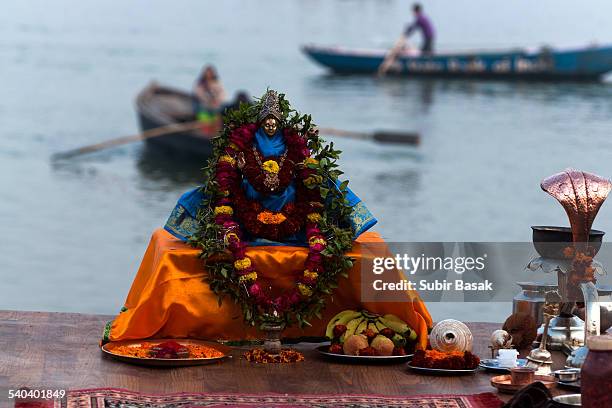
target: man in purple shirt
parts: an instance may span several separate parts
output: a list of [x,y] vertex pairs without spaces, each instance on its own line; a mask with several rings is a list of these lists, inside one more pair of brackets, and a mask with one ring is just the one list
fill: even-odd
[[421,5],[417,3],[413,5],[413,10],[415,17],[415,21],[411,25],[406,28],[405,33],[405,37],[409,37],[411,33],[417,29],[421,31],[423,38],[423,43],[421,49],[423,54],[433,54],[434,31],[433,27],[429,19],[423,14]]

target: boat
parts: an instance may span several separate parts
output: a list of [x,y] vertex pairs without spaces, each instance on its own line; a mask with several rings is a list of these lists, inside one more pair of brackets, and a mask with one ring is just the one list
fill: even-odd
[[[144,131],[169,125],[196,121],[193,105],[193,98],[189,93],[152,82],[138,94],[135,104],[141,130]],[[202,126],[202,128],[152,138],[144,139],[147,146],[156,149],[160,149],[187,156],[206,158],[212,154],[212,147],[211,140],[216,134],[216,128]]]
[[[547,47],[535,50],[519,49],[504,51],[460,52],[429,55],[422,55],[416,50],[403,50],[389,69],[388,74],[410,77],[418,76],[458,78],[483,78],[548,80],[596,81],[612,70],[612,45],[608,46],[593,46],[570,49],[553,49]],[[388,50],[356,49],[337,47],[326,47],[314,45],[306,45],[301,48],[304,53],[319,64],[338,74],[375,74],[383,61]]]

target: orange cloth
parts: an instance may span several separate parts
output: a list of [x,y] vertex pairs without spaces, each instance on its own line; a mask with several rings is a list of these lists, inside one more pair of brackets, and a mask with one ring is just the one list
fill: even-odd
[[[111,322],[108,337],[111,341],[157,337],[193,338],[237,340],[258,338],[262,335],[254,328],[247,328],[243,325],[241,309],[230,299],[226,297],[220,307],[216,295],[205,281],[206,273],[199,255],[200,251],[185,244],[161,228],[154,232],[121,313]],[[417,331],[422,348],[426,346],[428,329],[432,326],[431,316],[416,293],[406,293],[406,297],[415,299],[404,303],[379,302],[365,303],[360,302],[360,247],[365,242],[384,242],[376,232],[366,232],[357,239],[349,256],[355,257],[356,261],[347,278],[340,278],[339,286],[329,299],[322,320],[312,317],[312,326],[302,330],[296,327],[289,328],[282,334],[288,337],[323,336],[327,322],[338,312],[348,309],[366,309],[379,314],[393,313],[401,318]],[[288,289],[294,285],[296,274],[302,271],[308,248],[281,246],[250,247],[246,252],[254,262],[265,287],[274,282],[274,287]]]

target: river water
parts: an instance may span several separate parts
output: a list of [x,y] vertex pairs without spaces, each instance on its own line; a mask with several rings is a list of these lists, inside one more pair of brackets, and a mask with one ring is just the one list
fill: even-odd
[[[540,179],[570,166],[611,177],[612,173],[612,84],[542,84],[468,81],[380,79],[330,76],[299,53],[299,46],[306,42],[382,48],[391,45],[411,15],[408,1],[305,1],[100,1],[5,1],[0,19],[0,221],[3,229],[0,236],[0,309],[115,313],[121,307],[153,229],[162,225],[180,193],[199,184],[198,166],[147,153],[138,143],[58,164],[49,159],[54,152],[138,131],[132,99],[151,80],[188,89],[204,62],[216,63],[227,90],[245,89],[260,95],[268,86],[285,92],[298,110],[312,113],[319,125],[358,130],[389,129],[421,132],[423,145],[415,149],[336,140],[343,151],[342,166],[353,187],[380,220],[377,230],[389,241],[529,241],[531,224],[567,225],[562,208],[538,188]],[[439,50],[599,43],[612,42],[612,5],[604,0],[579,4],[566,0],[495,2],[483,1],[424,2],[437,28]],[[435,305],[434,318],[460,317],[466,320],[502,320],[509,312],[508,303],[483,312],[483,307]],[[594,227],[612,231],[611,208],[605,204]]]

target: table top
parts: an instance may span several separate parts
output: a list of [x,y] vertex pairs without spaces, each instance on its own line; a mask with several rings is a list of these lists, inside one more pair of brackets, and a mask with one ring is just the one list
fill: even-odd
[[[108,387],[124,388],[133,391],[160,393],[187,392],[209,392],[333,394],[345,393],[401,395],[422,394],[472,394],[497,391],[490,385],[490,377],[497,375],[480,370],[472,375],[451,377],[423,376],[410,371],[405,364],[389,365],[359,365],[330,362],[319,355],[314,349],[319,344],[303,343],[293,346],[305,354],[305,362],[289,364],[252,364],[241,358],[244,348],[234,348],[231,358],[222,363],[211,365],[168,369],[140,367],[116,361],[103,355],[98,346],[104,325],[112,316],[64,313],[0,311],[0,401],[6,401],[7,390],[28,387],[33,389],[42,388],[78,389]],[[487,348],[491,332],[502,325],[494,323],[467,323],[474,336],[474,352],[482,358],[488,358],[491,351]],[[562,367],[566,357],[560,353],[553,353],[554,369]],[[509,399],[508,395],[498,394],[503,401]],[[562,390],[553,390],[554,394],[566,392]]]

